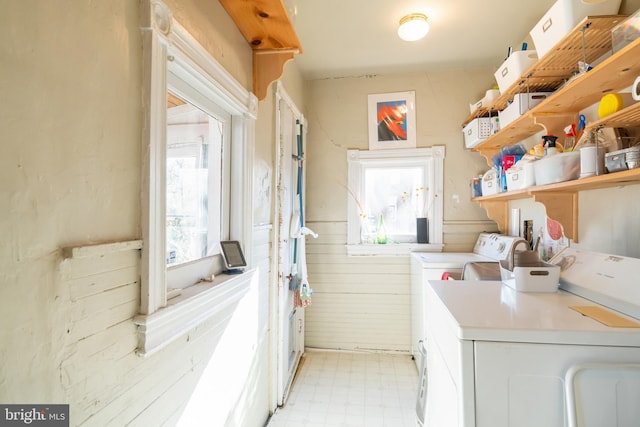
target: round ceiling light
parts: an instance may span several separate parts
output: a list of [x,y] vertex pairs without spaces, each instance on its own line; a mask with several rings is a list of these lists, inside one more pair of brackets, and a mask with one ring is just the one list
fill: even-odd
[[398,29],[398,36],[405,41],[415,41],[424,37],[429,32],[429,25],[427,21],[427,16],[421,13],[414,13],[404,16],[400,21],[400,25]]

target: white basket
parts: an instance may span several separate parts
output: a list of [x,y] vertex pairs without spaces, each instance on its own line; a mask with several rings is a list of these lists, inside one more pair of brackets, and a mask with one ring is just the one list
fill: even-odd
[[559,284],[560,271],[560,267],[556,265],[541,262],[540,266],[532,267],[514,267],[513,271],[508,270],[503,264],[504,260],[500,261],[500,269],[502,282],[506,285],[517,291],[524,292],[556,292]]
[[522,93],[514,95],[513,101],[504,110],[499,112],[500,125],[504,128],[513,121],[538,104],[547,98],[550,93],[540,92],[534,93]]
[[487,196],[499,193],[499,186],[498,175],[496,169],[490,169],[483,175],[481,184],[482,190],[482,196]]
[[500,92],[505,92],[515,82],[522,77],[527,70],[537,62],[538,58],[537,54],[535,50],[529,50],[525,51],[517,51],[512,53],[497,70],[494,74],[496,81],[498,84]]
[[474,119],[463,128],[464,140],[466,148],[472,148],[479,144],[482,141],[486,139],[491,135],[493,130],[492,121],[496,121],[498,117],[484,117]]
[[524,189],[535,185],[534,161],[521,160],[509,169],[505,171],[507,184],[507,190],[510,191]]
[[599,2],[580,0],[557,0],[554,4],[533,28],[530,32],[530,34],[540,59],[550,50],[583,19],[588,16],[609,15],[614,15],[618,13],[621,4],[621,0],[604,0]]

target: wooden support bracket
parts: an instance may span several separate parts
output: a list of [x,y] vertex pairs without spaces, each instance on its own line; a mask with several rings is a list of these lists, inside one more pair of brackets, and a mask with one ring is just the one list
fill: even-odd
[[273,81],[279,80],[284,71],[284,67],[287,62],[294,59],[294,55],[299,52],[297,49],[285,49],[281,50],[253,50],[253,90],[259,101],[263,100],[266,96],[268,88]]
[[542,203],[545,207],[547,216],[557,221],[563,225],[564,232],[565,236],[572,240],[573,242],[578,243],[578,192],[532,192],[534,201]]
[[285,63],[293,59],[295,54],[302,53],[302,48],[282,0],[219,0],[253,50],[253,91],[259,100],[263,100],[266,96],[269,85],[282,76]]
[[491,220],[495,221],[499,229],[502,234],[506,234],[508,231],[508,221],[509,217],[508,212],[509,201],[480,201],[479,203],[482,208],[486,210],[488,216]]
[[564,128],[571,123],[577,123],[577,113],[571,113],[561,114],[557,113],[535,113],[533,116],[535,123],[543,127],[546,135],[553,135],[559,138],[559,143],[564,140],[565,133]]

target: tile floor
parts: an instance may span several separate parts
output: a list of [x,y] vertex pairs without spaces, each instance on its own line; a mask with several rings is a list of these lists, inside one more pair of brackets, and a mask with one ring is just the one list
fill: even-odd
[[268,423],[269,427],[416,427],[415,410],[418,374],[414,361],[407,355],[394,355],[375,353],[307,350],[287,402],[283,408],[279,408]]

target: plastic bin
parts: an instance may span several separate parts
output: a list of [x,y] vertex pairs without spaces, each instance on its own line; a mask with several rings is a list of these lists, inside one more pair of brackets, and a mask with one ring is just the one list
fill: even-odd
[[477,118],[468,123],[463,129],[464,139],[466,148],[473,148],[481,142],[489,137],[493,133],[497,132],[498,129],[495,129],[497,125],[497,117],[487,117]]
[[499,189],[498,173],[496,169],[490,169],[483,175],[481,183],[482,189],[482,196],[487,196],[496,194],[500,192]]
[[534,27],[530,32],[531,37],[535,46],[539,58],[541,58],[549,51],[584,18],[588,16],[609,15],[616,15],[620,9],[621,0],[606,0],[598,2],[581,0],[558,0],[552,6]]
[[534,161],[523,160],[518,162],[512,167],[506,171],[507,189],[508,191],[521,190],[535,185]]
[[640,9],[622,23],[612,29],[612,45],[614,53],[621,49],[625,46],[629,44],[637,38],[640,37]]
[[513,99],[512,103],[507,106],[504,110],[499,112],[499,119],[501,127],[504,128],[510,123],[547,98],[551,94],[544,92],[537,92],[535,93],[526,93],[516,94]]
[[580,172],[580,151],[573,151],[559,154],[550,155],[534,162],[535,179],[536,185],[544,185],[578,179]]
[[527,70],[537,62],[538,58],[537,54],[535,50],[528,50],[526,51],[517,51],[512,53],[497,70],[494,75],[499,88],[500,92],[505,92],[515,82],[522,77]]

